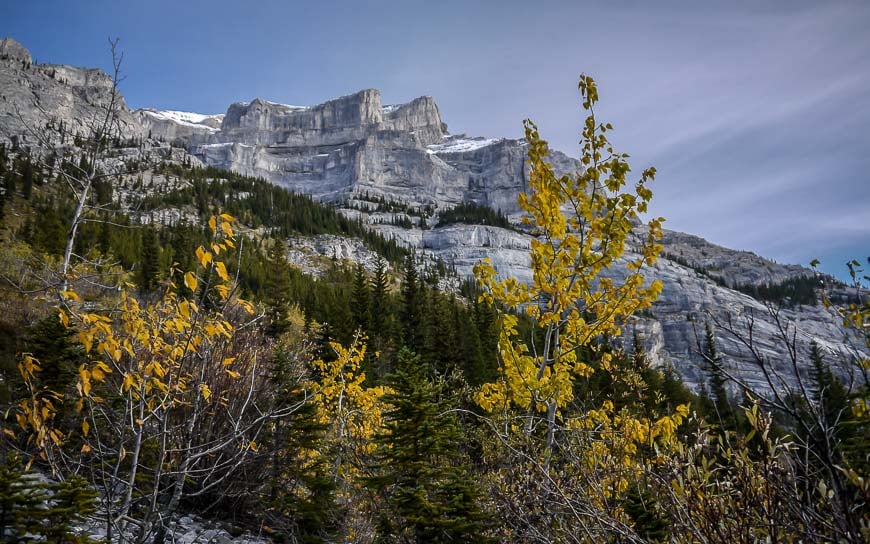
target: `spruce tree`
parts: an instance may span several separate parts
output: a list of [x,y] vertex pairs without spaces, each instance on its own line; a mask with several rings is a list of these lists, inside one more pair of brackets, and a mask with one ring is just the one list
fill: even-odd
[[75,475],[62,482],[43,482],[33,473],[29,473],[22,468],[20,458],[11,455],[0,463],[0,542],[12,544],[22,544],[30,542],[48,542],[58,544],[82,544],[93,541],[85,535],[74,535],[71,525],[81,522],[94,511],[95,491],[81,478]]
[[263,295],[263,299],[266,305],[267,317],[267,333],[274,337],[278,337],[289,329],[287,317],[290,304],[291,290],[289,272],[289,264],[286,259],[283,245],[279,240],[275,240],[268,250],[268,262]]
[[382,541],[396,536],[400,542],[435,543],[486,542],[487,517],[479,506],[479,492],[466,466],[457,462],[462,442],[457,417],[449,411],[451,407],[441,396],[443,392],[426,379],[425,367],[410,350],[404,348],[399,352],[396,372],[388,376],[387,381],[393,392],[384,396],[383,401],[393,407],[385,413],[385,427],[374,437],[377,448],[373,470],[375,475],[367,479],[368,485],[386,500],[388,508],[380,520],[378,531]]
[[736,423],[735,414],[728,395],[725,376],[722,367],[722,361],[717,349],[715,335],[711,325],[707,322],[705,326],[705,332],[704,355],[707,362],[707,370],[709,377],[711,399],[715,413],[711,415],[717,419],[724,430],[736,430]]
[[38,375],[41,385],[52,391],[63,394],[65,390],[74,380],[78,367],[85,359],[80,345],[74,343],[75,330],[65,328],[56,315],[51,315],[35,323],[28,331],[25,337],[25,350],[33,355],[38,361],[42,370]]
[[[380,353],[380,362],[387,360],[386,353],[389,344],[391,323],[391,307],[389,297],[389,279],[387,274],[386,263],[380,256],[377,261],[375,270],[370,282],[370,314],[369,345],[372,349],[367,352],[373,354]],[[383,369],[383,365],[379,365],[377,372],[378,377],[383,377],[386,373]],[[374,378],[374,376],[366,375],[370,378]]]
[[21,167],[22,195],[26,199],[30,199],[32,192],[34,177],[34,172],[33,165],[29,156],[26,156]]
[[160,256],[160,247],[157,235],[156,230],[153,226],[148,226],[143,232],[140,253],[140,271],[139,278],[140,288],[145,291],[152,291],[158,286],[160,270],[159,260]]
[[403,271],[401,294],[402,298],[402,304],[400,317],[402,322],[402,329],[404,345],[415,351],[422,349],[422,297],[423,287],[417,271],[414,255],[409,255],[405,260]]
[[[272,474],[269,484],[270,494],[264,504],[289,522],[284,536],[305,544],[332,542],[338,527],[339,509],[335,499],[336,484],[333,477],[325,442],[326,425],[317,420],[316,404],[305,400],[306,391],[298,386],[298,377],[294,373],[294,361],[286,349],[279,348],[272,360],[272,379],[280,393],[277,400],[286,405],[299,405],[290,417],[278,420],[265,440],[271,453]],[[312,456],[312,451],[318,451],[320,455]]]
[[354,273],[353,286],[351,300],[351,308],[354,328],[368,332],[370,329],[370,296],[367,277],[365,270],[362,265],[358,263]]

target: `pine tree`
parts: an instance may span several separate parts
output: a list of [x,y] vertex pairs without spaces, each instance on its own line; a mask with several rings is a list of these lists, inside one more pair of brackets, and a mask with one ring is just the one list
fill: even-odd
[[400,314],[404,345],[414,351],[422,350],[422,296],[423,290],[416,266],[414,255],[409,255],[404,262],[401,294],[402,298],[402,305]]
[[442,392],[425,378],[425,367],[411,351],[405,348],[399,352],[396,372],[388,376],[387,381],[393,391],[382,399],[393,408],[385,413],[385,428],[374,437],[377,445],[375,475],[367,480],[368,485],[386,499],[389,508],[380,521],[379,531],[383,541],[390,535],[397,535],[402,542],[433,543],[485,542],[486,516],[479,507],[479,492],[465,465],[454,464],[462,441],[456,416],[449,412],[450,405],[439,397]]
[[[293,372],[291,355],[284,349],[278,348],[272,363],[272,379],[281,392],[279,400],[289,405],[299,404],[299,408],[287,419],[276,421],[270,437],[265,440],[271,451],[272,475],[270,483],[270,495],[265,504],[289,521],[288,536],[293,535],[297,541],[306,544],[313,544],[333,541],[340,515],[335,499],[336,486],[331,469],[326,460],[330,458],[324,444],[326,425],[318,421],[315,403],[305,401],[305,391],[298,387],[297,378]],[[315,457],[310,454],[315,451],[319,452]]]
[[370,322],[371,318],[370,311],[370,296],[368,282],[365,270],[362,265],[358,263],[355,270],[351,300],[351,308],[354,328],[368,332],[370,329]]
[[268,267],[263,294],[263,299],[267,307],[267,333],[274,337],[278,337],[288,330],[289,324],[287,318],[290,302],[290,291],[289,264],[286,259],[283,244],[276,240],[269,249],[268,256]]
[[140,274],[139,276],[140,288],[146,291],[151,291],[155,289],[159,282],[160,268],[159,264],[160,254],[160,247],[157,235],[156,230],[152,225],[143,230],[140,254]]
[[717,349],[715,336],[712,326],[707,321],[705,329],[704,355],[707,362],[707,370],[709,378],[711,399],[715,413],[710,415],[717,419],[724,430],[735,430],[736,426],[735,413],[728,395],[725,376],[722,367],[722,361]]
[[0,466],[0,541],[11,544],[41,541],[59,544],[82,544],[92,541],[85,535],[76,536],[72,530],[72,525],[82,521],[93,512],[96,493],[79,477],[75,475],[62,482],[41,482],[34,473],[25,472],[18,457],[10,456]]

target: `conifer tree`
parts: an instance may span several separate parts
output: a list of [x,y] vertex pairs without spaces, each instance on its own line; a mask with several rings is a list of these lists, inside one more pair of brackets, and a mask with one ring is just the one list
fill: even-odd
[[84,535],[74,535],[72,525],[83,520],[94,511],[94,500],[97,494],[79,477],[74,475],[65,481],[57,482],[41,482],[35,474],[22,469],[20,460],[14,456],[8,456],[0,466],[0,541],[10,544],[19,544],[40,541],[56,544],[82,544],[93,541]]
[[362,264],[358,263],[355,269],[351,299],[351,305],[353,324],[356,329],[368,332],[370,328],[370,296],[367,277]]
[[371,329],[373,334],[377,335],[382,334],[386,321],[388,309],[388,279],[386,269],[386,263],[380,256],[377,261],[376,266],[371,282],[371,310],[370,314],[371,318]]
[[455,462],[462,441],[456,416],[449,412],[450,405],[441,398],[439,388],[426,380],[425,365],[409,350],[404,348],[399,352],[396,371],[386,379],[392,390],[382,398],[393,408],[384,414],[386,425],[374,438],[377,445],[375,475],[368,479],[368,485],[387,500],[388,510],[380,521],[379,532],[383,541],[391,537],[398,542],[437,543],[484,542],[487,517],[479,506],[479,492],[465,465]]
[[34,177],[34,172],[33,165],[29,156],[26,156],[23,161],[21,172],[22,190],[22,196],[26,199],[30,199],[32,192]]
[[72,383],[77,374],[77,368],[84,360],[82,348],[73,342],[74,331],[65,327],[55,315],[51,315],[36,323],[28,332],[25,338],[25,349],[41,362],[42,371],[39,375],[40,383],[50,390],[61,394]]
[[711,414],[725,430],[735,430],[736,423],[734,410],[729,399],[726,384],[726,378],[721,367],[722,361],[716,345],[716,338],[712,327],[708,321],[705,326],[704,356],[707,362],[707,370],[709,377],[711,399],[713,403],[714,414]]
[[418,274],[414,256],[410,255],[406,258],[403,269],[402,286],[401,292],[402,296],[402,305],[400,317],[402,322],[403,344],[416,352],[422,348],[422,299],[423,287]]
[[143,230],[140,254],[140,261],[141,265],[139,283],[140,281],[140,288],[146,291],[154,290],[157,286],[159,281],[160,267],[160,248],[155,228],[152,225]]
[[298,376],[294,375],[293,361],[290,353],[282,347],[277,350],[272,362],[272,379],[281,391],[280,400],[288,405],[298,404],[299,408],[288,418],[276,421],[270,437],[272,472],[268,505],[289,521],[288,536],[292,535],[304,544],[330,542],[336,531],[339,517],[339,508],[335,501],[336,485],[331,473],[324,439],[327,426],[318,420],[316,404],[306,401],[304,390],[298,386]]
[[278,240],[268,250],[268,268],[264,288],[263,299],[266,304],[268,321],[267,332],[275,338],[288,330],[287,314],[290,303],[290,279],[288,274],[289,266],[284,251],[283,244]]

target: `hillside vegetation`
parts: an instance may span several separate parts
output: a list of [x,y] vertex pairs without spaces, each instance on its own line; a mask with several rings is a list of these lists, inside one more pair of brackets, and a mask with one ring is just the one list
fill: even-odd
[[[254,178],[170,160],[131,159],[117,176],[103,169],[123,151],[104,133],[77,136],[78,144],[57,150],[0,147],[0,244],[0,410],[0,537],[13,543],[37,534],[52,542],[84,542],[75,530],[88,519],[100,525],[108,541],[172,542],[170,520],[191,512],[219,520],[235,533],[254,532],[278,542],[862,542],[868,538],[868,382],[842,383],[821,349],[792,354],[808,382],[794,394],[773,399],[730,384],[709,323],[702,346],[708,380],[696,395],[683,386],[673,368],[653,368],[639,338],[622,339],[633,316],[648,310],[663,286],[645,276],[661,254],[661,218],[650,219],[626,278],[609,280],[605,271],[626,253],[629,236],[647,210],[656,169],[649,168],[633,179],[626,158],[607,141],[611,126],[596,119],[597,85],[585,75],[579,85],[586,115],[581,144],[583,172],[557,177],[548,161],[549,148],[532,121],[526,121],[530,190],[519,197],[531,241],[532,283],[502,277],[488,259],[476,266],[476,277],[454,294],[437,289],[443,272],[420,264],[415,254],[318,202]],[[288,237],[333,234],[360,240],[380,257],[373,269],[330,258],[314,276],[287,260]],[[442,215],[440,220],[507,226],[501,213],[467,204]],[[866,325],[870,310],[866,303],[843,310],[844,325],[870,346]],[[799,304],[807,286],[797,282],[780,287]],[[31,472],[53,475],[55,482],[41,483]],[[781,296],[771,285],[758,296]],[[849,361],[858,374],[868,362]]]

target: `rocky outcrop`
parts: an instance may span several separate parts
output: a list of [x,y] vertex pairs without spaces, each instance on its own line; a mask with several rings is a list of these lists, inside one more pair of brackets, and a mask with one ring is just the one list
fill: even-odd
[[[24,145],[34,145],[43,138],[45,125],[52,124],[70,138],[77,133],[88,134],[90,126],[102,119],[112,94],[112,79],[101,70],[52,64],[32,64],[31,55],[25,48],[10,38],[4,38],[0,43],[0,141],[16,141]],[[118,95],[118,122],[115,128],[118,135],[123,137],[142,136],[142,127],[127,107],[122,97]],[[53,137],[59,136],[54,130]]]
[[21,62],[25,64],[32,64],[32,58],[30,52],[22,44],[11,38],[7,37],[0,40],[0,60],[8,60]]
[[[819,343],[836,371],[845,377],[847,370],[836,366],[848,358],[850,352],[835,311],[821,305],[775,308],[744,294],[720,285],[707,275],[669,259],[660,259],[645,275],[663,281],[663,291],[651,309],[637,316],[626,329],[627,348],[632,349],[634,331],[653,364],[675,367],[691,387],[699,387],[707,378],[704,360],[701,354],[706,322],[714,328],[725,368],[759,390],[770,389],[763,370],[757,363],[756,353],[765,357],[766,371],[777,374],[789,383],[795,383],[797,377],[787,356],[789,342],[793,342],[802,360],[806,360],[811,340]],[[527,234],[491,226],[457,224],[431,230],[409,229],[386,225],[375,226],[387,239],[394,239],[424,255],[436,257],[455,270],[460,277],[471,277],[473,265],[488,257],[501,277],[514,277],[523,282],[531,282],[529,249],[532,238]],[[717,246],[693,236],[693,243],[725,261],[730,257],[729,273],[743,281],[751,278],[790,277],[782,274],[811,274],[812,271],[798,267],[783,267],[759,257]],[[638,256],[629,250],[621,261],[604,275],[621,280],[627,273],[627,264]],[[681,233],[666,230],[664,239],[682,239]],[[750,334],[755,354],[743,340],[749,340]],[[779,325],[794,327],[784,334]],[[770,270],[773,275],[757,273],[759,269]],[[807,367],[802,367],[801,377],[806,378]],[[680,247],[666,246],[671,251]]]
[[150,137],[168,142],[182,142],[189,145],[208,143],[219,129],[224,115],[204,115],[175,111],[163,111],[151,109],[139,109],[134,112],[135,117],[142,127],[143,132],[147,133]]
[[673,231],[665,231],[663,238],[666,257],[677,262],[681,262],[695,269],[702,270],[708,275],[713,276],[730,286],[751,284],[755,285],[780,283],[790,278],[801,276],[812,276],[812,271],[798,265],[785,265],[773,262],[748,251],[739,251],[721,247],[694,235]]
[[[183,142],[205,164],[265,178],[277,184],[327,201],[340,202],[381,199],[402,201],[412,208],[444,209],[465,201],[473,201],[510,214],[517,214],[516,195],[526,189],[525,144],[523,140],[468,138],[463,135],[449,135],[437,105],[431,97],[420,97],[406,104],[382,106],[378,90],[369,89],[314,106],[293,106],[256,99],[251,102],[231,104],[224,116],[219,130],[213,130],[197,118],[208,118],[189,113],[187,119],[179,119],[178,112],[138,111],[141,121],[155,137]],[[576,161],[560,153],[553,153],[557,171],[566,172],[578,169]]]

